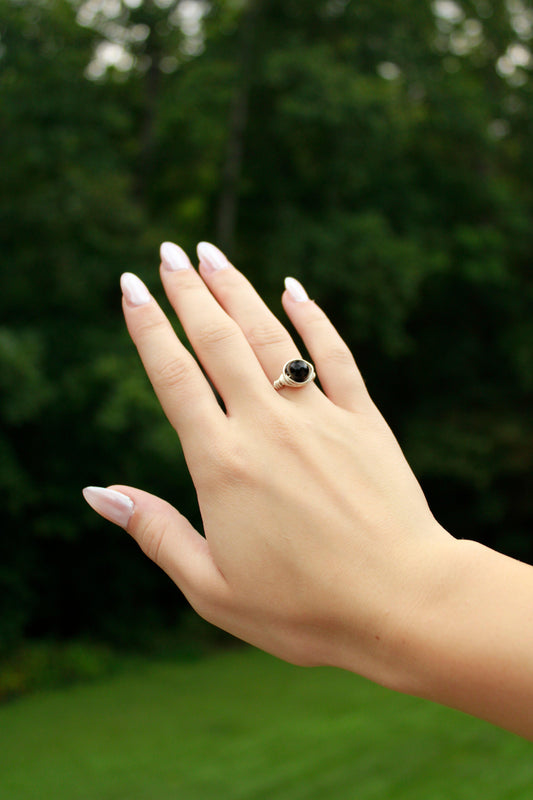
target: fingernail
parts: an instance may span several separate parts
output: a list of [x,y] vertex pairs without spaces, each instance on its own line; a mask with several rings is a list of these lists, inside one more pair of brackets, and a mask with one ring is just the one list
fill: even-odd
[[216,247],[210,243],[204,242],[200,242],[197,246],[197,253],[201,264],[210,272],[228,268],[231,265],[225,255]]
[[123,294],[129,304],[133,306],[141,306],[149,302],[151,298],[151,296],[146,286],[137,276],[131,273],[125,273],[121,276],[120,283]]
[[289,294],[292,299],[297,302],[301,302],[308,301],[309,297],[306,291],[302,285],[299,281],[291,277],[287,277],[285,280],[285,287]]
[[104,488],[91,486],[83,489],[83,496],[92,509],[109,520],[122,527],[126,527],[134,510],[134,503],[129,497],[117,491]]
[[163,266],[170,271],[178,271],[192,268],[187,254],[178,246],[171,242],[165,242],[161,244],[160,250],[160,254]]

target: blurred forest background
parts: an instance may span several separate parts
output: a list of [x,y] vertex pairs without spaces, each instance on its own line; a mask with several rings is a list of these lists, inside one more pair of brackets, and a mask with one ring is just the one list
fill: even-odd
[[297,276],[331,316],[356,355],[371,392],[395,431],[439,521],[458,537],[475,538],[524,560],[533,560],[533,73],[533,4],[527,0],[163,0],[0,0],[0,236],[2,259],[0,335],[0,489],[3,509],[0,542],[0,653],[10,653],[25,641],[87,639],[118,647],[141,647],[158,631],[181,629],[186,604],[170,581],[143,557],[128,537],[93,513],[80,498],[83,485],[125,482],[166,497],[200,527],[195,493],[172,431],[159,408],[122,323],[118,277],[124,269],[139,273],[167,308],[158,285],[158,245],[174,239],[193,255],[197,240],[215,241],[243,269],[278,314],[284,275]]

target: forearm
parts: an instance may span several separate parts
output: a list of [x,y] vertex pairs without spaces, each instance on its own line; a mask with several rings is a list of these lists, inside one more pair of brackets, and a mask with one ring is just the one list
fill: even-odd
[[413,668],[411,684],[403,688],[409,692],[480,717],[525,737],[533,739],[533,567],[507,557],[475,542],[458,540],[450,552],[450,559],[445,563],[427,604],[421,600],[413,614],[406,645]]

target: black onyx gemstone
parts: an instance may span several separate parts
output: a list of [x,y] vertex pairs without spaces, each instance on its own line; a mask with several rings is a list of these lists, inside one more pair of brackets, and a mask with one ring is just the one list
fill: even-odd
[[310,368],[308,363],[302,360],[293,360],[286,366],[285,371],[288,376],[294,381],[298,383],[304,383],[308,377],[310,372]]

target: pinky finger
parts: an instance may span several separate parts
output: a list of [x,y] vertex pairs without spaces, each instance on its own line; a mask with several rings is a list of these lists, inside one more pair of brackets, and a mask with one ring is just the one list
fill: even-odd
[[308,297],[302,285],[293,278],[287,278],[285,282],[286,289],[282,298],[283,307],[303,340],[315,365],[322,387],[327,397],[335,404],[350,411],[359,411],[369,404],[370,399],[360,372],[348,347],[324,312],[312,301]]

